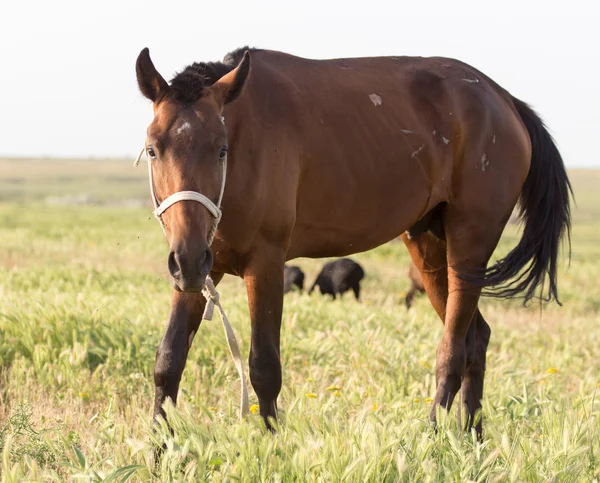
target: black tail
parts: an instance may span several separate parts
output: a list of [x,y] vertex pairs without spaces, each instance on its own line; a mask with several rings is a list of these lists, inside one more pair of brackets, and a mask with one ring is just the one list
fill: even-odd
[[[555,300],[560,305],[557,288],[557,261],[560,242],[566,231],[570,251],[570,197],[573,193],[562,158],[550,134],[537,114],[525,103],[513,97],[514,104],[528,131],[532,146],[532,156],[530,170],[524,184],[520,199],[520,216],[524,223],[523,235],[519,243],[509,254],[487,270],[481,282],[482,287],[495,287],[494,291],[483,294],[495,297],[508,298],[524,293],[524,305],[536,296],[536,290],[540,287],[539,299],[546,301]],[[544,288],[546,276],[550,279],[546,294]]]

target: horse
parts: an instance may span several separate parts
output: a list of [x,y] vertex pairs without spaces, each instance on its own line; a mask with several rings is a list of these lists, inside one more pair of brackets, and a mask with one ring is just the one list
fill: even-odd
[[[339,257],[370,250],[400,236],[422,276],[428,297],[444,326],[436,357],[436,391],[430,417],[434,425],[438,406],[449,411],[459,389],[466,411],[465,428],[482,434],[480,412],[490,327],[478,308],[480,296],[537,298],[558,303],[557,264],[561,239],[570,233],[570,184],[562,158],[546,127],[534,110],[473,67],[455,59],[439,57],[375,57],[311,60],[278,51],[243,48],[231,52],[220,62],[193,63],[167,82],[156,69],[146,47],[136,59],[138,88],[152,103],[154,117],[147,130],[145,153],[149,164],[152,193],[169,247],[167,264],[173,283],[171,310],[166,330],[156,352],[154,418],[166,417],[162,406],[168,397],[175,405],[182,373],[206,303],[201,292],[209,275],[216,285],[226,274],[241,277],[246,285],[251,327],[249,374],[266,428],[271,429],[281,387],[280,336],[286,261],[301,257]],[[517,202],[524,227],[520,241],[503,259],[488,264]]]
[[421,293],[425,293],[425,289],[422,277],[420,272],[414,263],[411,262],[408,269],[407,274],[411,282],[411,287],[405,298],[405,304],[407,309],[410,309],[413,301],[416,296]]

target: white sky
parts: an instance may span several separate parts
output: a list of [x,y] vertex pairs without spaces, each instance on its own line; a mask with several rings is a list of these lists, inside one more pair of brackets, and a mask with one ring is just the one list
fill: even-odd
[[473,65],[521,99],[533,105],[550,128],[569,167],[600,166],[600,151],[597,146],[600,135],[600,3],[596,0],[560,2],[552,0],[461,1],[455,0],[367,1],[285,0],[176,1],[106,0],[97,2],[61,0],[3,1],[0,17],[0,155],[93,156],[134,157],[144,140],[151,113],[149,102],[138,91],[135,76],[135,59],[142,48],[148,46],[156,66],[166,79],[193,61],[219,60],[229,51],[244,45],[280,50],[305,57],[318,58],[377,55],[439,55],[457,58]]

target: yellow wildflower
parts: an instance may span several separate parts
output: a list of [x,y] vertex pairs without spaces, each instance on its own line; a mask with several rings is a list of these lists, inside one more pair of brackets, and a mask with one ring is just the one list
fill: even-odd
[[89,398],[89,394],[85,392],[80,392],[79,395],[79,397],[85,400],[87,400]]
[[549,374],[556,374],[558,371],[558,369],[554,367],[549,367],[551,368],[548,368],[546,372]]
[[326,391],[340,391],[341,389],[341,387],[335,385],[331,385],[326,388]]
[[333,396],[338,397],[342,396],[341,395],[341,392],[337,390],[333,392]]
[[217,407],[212,406],[207,408],[211,411],[216,411],[217,409]]
[[312,377],[308,377],[307,379],[306,377],[306,382],[314,382],[314,379]]
[[257,414],[259,410],[259,406],[255,404],[253,405],[251,405],[249,409],[252,414]]
[[415,398],[413,402],[415,403],[419,403],[421,402],[420,398]]
[[426,398],[424,402],[427,403],[433,403],[434,401],[434,399],[430,397]]
[[306,397],[308,398],[312,398],[314,399],[318,398],[318,395],[313,393],[306,393]]
[[374,411],[377,411],[379,407],[376,403],[373,403],[372,408],[370,408]]

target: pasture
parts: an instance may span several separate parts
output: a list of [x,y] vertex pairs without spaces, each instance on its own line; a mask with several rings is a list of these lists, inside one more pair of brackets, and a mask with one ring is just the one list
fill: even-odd
[[[510,481],[598,481],[600,477],[600,297],[600,171],[570,171],[578,206],[573,208],[572,258],[562,257],[559,287],[563,305],[521,307],[519,301],[482,300],[482,312],[492,327],[484,401],[484,442],[458,429],[456,403],[450,417],[441,417],[437,433],[427,421],[435,386],[435,355],[443,327],[425,297],[417,298],[410,312],[404,307],[404,292],[411,286],[407,277],[408,253],[398,241],[353,257],[365,268],[360,304],[348,293],[340,300],[298,293],[286,294],[282,331],[283,383],[278,434],[265,434],[258,414],[238,421],[239,384],[218,317],[202,325],[189,356],[180,389],[178,408],[167,408],[175,436],[165,429],[152,433],[153,359],[168,314],[171,291],[166,262],[168,251],[159,225],[150,213],[145,167],[131,168],[131,160],[0,160],[0,441],[2,481]],[[250,331],[245,289],[241,280],[228,277],[220,285],[221,299],[247,358]],[[310,286],[325,260],[296,260],[307,275],[305,287]],[[509,225],[497,253],[498,257],[517,243],[517,227]],[[157,467],[153,460],[153,441],[167,442],[167,451]],[[251,390],[251,404],[258,404]]]

